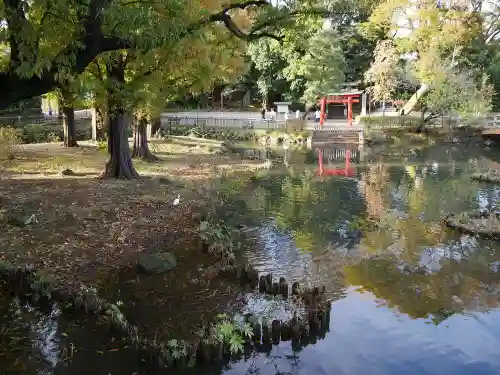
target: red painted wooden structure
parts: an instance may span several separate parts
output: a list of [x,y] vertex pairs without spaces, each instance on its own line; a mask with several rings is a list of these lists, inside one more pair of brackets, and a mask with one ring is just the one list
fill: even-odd
[[320,127],[322,128],[324,124],[326,117],[326,108],[327,104],[334,103],[338,103],[347,104],[347,117],[349,126],[351,127],[353,119],[352,106],[353,103],[359,103],[359,98],[363,92],[347,92],[345,93],[340,93],[330,94],[325,96],[321,98],[320,105]]
[[316,173],[320,176],[326,175],[329,176],[344,176],[353,177],[355,174],[355,169],[351,167],[351,153],[349,149],[345,151],[345,169],[339,168],[325,168],[323,162],[323,150],[320,149],[318,152],[318,161],[319,167]]

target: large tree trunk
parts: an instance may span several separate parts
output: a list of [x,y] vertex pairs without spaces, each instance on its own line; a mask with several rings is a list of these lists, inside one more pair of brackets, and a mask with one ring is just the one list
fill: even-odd
[[133,164],[127,135],[126,127],[124,121],[124,116],[123,112],[117,112],[110,115],[108,133],[108,152],[110,156],[106,166],[104,177],[109,178],[117,178],[130,179],[136,178],[140,177]]
[[103,177],[108,178],[116,178],[131,179],[140,177],[133,164],[132,157],[128,141],[126,125],[124,121],[124,106],[121,97],[122,92],[125,82],[124,76],[126,62],[121,53],[117,53],[116,55],[110,58],[107,67],[109,77],[114,83],[111,87],[108,97],[109,118],[108,135],[108,152],[110,157],[107,163]]
[[154,161],[158,159],[151,153],[148,146],[148,136],[147,131],[148,125],[145,119],[137,119],[134,121],[133,134],[133,145],[132,158],[139,158],[143,159],[147,161]]
[[76,139],[76,131],[75,124],[74,109],[72,105],[63,105],[62,111],[63,113],[63,121],[64,143],[64,147],[77,147],[78,145]]
[[157,117],[152,120],[151,129],[151,135],[157,136],[158,135],[162,125],[161,122],[161,116],[159,117]]
[[414,109],[418,103],[421,98],[430,90],[430,86],[426,83],[422,83],[420,88],[417,91],[408,101],[403,107],[401,111],[401,115],[409,115]]
[[77,147],[75,122],[74,109],[74,96],[72,92],[71,92],[67,83],[66,85],[61,87],[59,91],[59,98],[60,106],[61,110],[59,114],[62,118],[63,125],[64,143],[64,147]]

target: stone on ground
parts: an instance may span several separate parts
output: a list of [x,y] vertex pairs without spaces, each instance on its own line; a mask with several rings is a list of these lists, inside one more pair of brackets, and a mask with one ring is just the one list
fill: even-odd
[[75,175],[74,171],[73,171],[70,169],[65,169],[60,172],[62,176],[70,176]]
[[138,269],[146,273],[155,274],[160,274],[165,273],[177,266],[177,262],[176,258],[174,254],[169,252],[157,252],[159,253],[143,254],[138,258]]

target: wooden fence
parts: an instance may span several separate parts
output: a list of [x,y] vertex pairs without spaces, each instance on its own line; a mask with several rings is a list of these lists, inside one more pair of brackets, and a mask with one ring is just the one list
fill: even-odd
[[486,128],[500,128],[500,113],[496,113],[486,117],[484,120],[484,125],[482,125]]
[[241,118],[203,117],[190,116],[180,117],[166,114],[162,114],[161,119],[162,128],[167,128],[173,126],[177,126],[181,125],[186,126],[197,126],[204,127],[225,128],[254,129],[277,130],[285,130],[285,120],[270,120]]

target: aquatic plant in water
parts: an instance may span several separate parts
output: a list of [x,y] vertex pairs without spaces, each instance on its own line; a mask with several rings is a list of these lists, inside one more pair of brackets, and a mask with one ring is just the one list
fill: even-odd
[[239,322],[230,318],[225,314],[217,314],[215,324],[210,327],[207,334],[206,327],[199,331],[198,335],[201,339],[203,345],[217,347],[222,351],[226,348],[230,355],[237,355],[243,352],[245,343],[253,337],[253,328],[248,322]]

